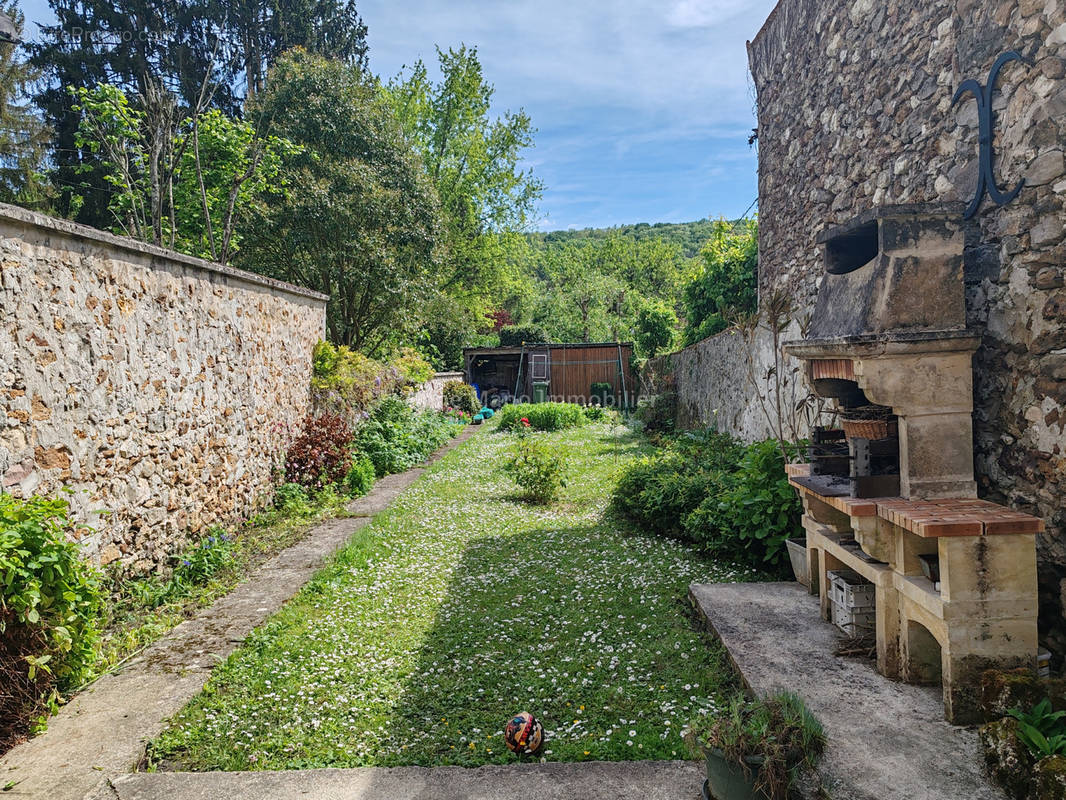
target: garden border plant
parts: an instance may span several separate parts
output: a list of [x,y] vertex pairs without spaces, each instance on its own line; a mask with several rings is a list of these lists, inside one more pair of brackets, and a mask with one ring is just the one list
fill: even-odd
[[[557,431],[586,424],[588,419],[582,406],[572,403],[549,402],[545,403],[531,403],[509,404],[502,407],[497,414],[499,431],[511,431],[524,427],[540,431]],[[522,424],[524,418],[529,426]]]
[[91,671],[95,660],[99,635],[98,620],[103,594],[99,572],[80,557],[79,547],[68,535],[74,527],[69,515],[69,505],[65,499],[36,496],[22,500],[0,492],[0,635],[0,671],[5,689],[0,694],[0,752],[31,728],[43,724],[43,716],[60,701],[60,694],[77,686]]
[[524,418],[519,422],[524,426],[518,430],[517,440],[506,452],[506,459],[501,468],[523,489],[525,498],[534,503],[549,504],[556,500],[561,489],[566,486],[566,473],[567,463],[563,452],[556,446],[541,439],[538,435],[526,433],[525,428],[529,426],[529,421]]
[[791,447],[771,439],[745,446],[727,434],[707,429],[683,433],[666,440],[662,448],[654,455],[632,462],[620,475],[612,496],[612,508],[619,514],[658,534],[692,542],[712,555],[772,573],[784,573],[789,563],[786,541],[797,528],[802,508],[788,481],[783,454]]

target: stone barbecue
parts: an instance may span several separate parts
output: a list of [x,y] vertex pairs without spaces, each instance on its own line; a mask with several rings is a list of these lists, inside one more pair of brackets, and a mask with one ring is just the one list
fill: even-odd
[[983,669],[1037,665],[1036,534],[1043,530],[1044,521],[977,498],[973,467],[973,388],[971,359],[981,339],[966,328],[963,288],[964,227],[961,204],[881,207],[821,234],[826,266],[807,338],[785,344],[786,351],[805,362],[807,379],[816,394],[834,400],[844,430],[819,430],[813,435],[812,464],[790,466],[790,479],[803,501],[811,589],[820,593],[823,616],[831,617],[831,582],[844,569],[873,583],[873,621],[878,669],[887,676],[913,682],[942,682],[946,718],[959,724],[975,720],[977,682]]

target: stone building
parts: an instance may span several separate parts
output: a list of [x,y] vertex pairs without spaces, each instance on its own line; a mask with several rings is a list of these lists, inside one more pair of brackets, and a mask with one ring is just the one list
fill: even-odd
[[[991,97],[991,168],[1003,194],[1022,183],[1018,196],[1001,205],[986,193],[966,224],[965,275],[967,326],[981,334],[981,345],[974,358],[975,382],[973,429],[979,495],[1044,518],[1048,531],[1039,538],[1041,635],[1059,657],[1066,653],[1066,622],[1063,618],[1066,570],[1066,186],[1066,6],[1063,0],[880,0],[781,0],[748,48],[757,93],[760,220],[760,291],[763,299],[782,287],[798,300],[801,309],[811,309],[824,271],[818,233],[876,207],[900,204],[957,202],[961,213],[982,187],[981,135],[989,126],[978,99],[997,61],[1001,64]],[[703,395],[726,395],[742,382],[740,358],[733,356],[702,389]],[[711,340],[681,358],[689,364],[736,350],[735,343]]]

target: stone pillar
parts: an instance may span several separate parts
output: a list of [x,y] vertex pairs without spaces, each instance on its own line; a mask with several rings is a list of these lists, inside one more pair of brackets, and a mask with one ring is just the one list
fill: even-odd
[[1035,668],[1037,651],[1037,602],[1033,588],[1036,584],[1035,535],[1014,534],[965,537],[943,537],[938,540],[941,572],[941,594],[948,637],[943,656],[945,717],[956,724],[968,724],[979,721],[977,694],[981,673],[988,669]]
[[857,382],[871,402],[891,407],[899,417],[900,434],[901,496],[911,499],[932,499],[948,497],[977,497],[973,469],[972,400],[972,353],[977,341],[967,340],[965,349],[936,352],[920,352],[856,359],[855,368]]

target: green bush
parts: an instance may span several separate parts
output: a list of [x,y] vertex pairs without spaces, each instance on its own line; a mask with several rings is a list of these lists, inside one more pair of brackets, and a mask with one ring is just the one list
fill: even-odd
[[0,632],[11,622],[39,628],[45,635],[47,651],[38,654],[37,660],[62,688],[77,685],[92,667],[98,635],[97,622],[102,596],[100,576],[96,570],[81,558],[78,546],[65,537],[71,527],[66,500],[37,497],[22,500],[0,493]]
[[621,475],[612,495],[612,508],[646,530],[692,542],[720,558],[772,572],[781,572],[788,561],[785,541],[797,528],[801,508],[795,492],[788,484],[781,447],[774,439],[744,446],[724,434],[704,430],[675,437],[661,452],[632,462]]
[[590,401],[594,402],[598,401],[600,405],[608,405],[610,401],[608,398],[613,398],[613,386],[608,382],[592,382],[590,389]]
[[313,351],[312,392],[319,407],[344,415],[349,421],[376,404],[383,398],[395,395],[409,395],[414,388],[430,379],[433,374],[433,366],[412,348],[403,348],[387,363],[370,358],[345,346],[336,347],[327,341],[319,341]]
[[616,421],[619,417],[618,412],[599,405],[590,405],[583,408],[583,412],[586,418],[591,422],[611,422]]
[[296,517],[309,516],[312,512],[310,499],[305,489],[301,484],[294,482],[288,482],[276,487],[274,498],[274,508],[286,515]]
[[572,403],[540,403],[538,404],[510,404],[503,407],[497,414],[500,430],[515,430],[527,427],[521,420],[528,420],[528,427],[534,430],[555,431],[582,425],[588,421],[582,407]]
[[676,393],[670,392],[664,392],[649,400],[640,400],[635,415],[646,433],[653,436],[673,433],[676,426],[678,399]]
[[344,480],[345,488],[349,496],[356,497],[365,495],[371,488],[375,478],[375,468],[373,463],[367,455],[359,453],[353,460]]
[[789,561],[785,540],[795,534],[800,516],[800,502],[784,471],[784,459],[777,441],[770,440],[749,445],[736,471],[723,473],[717,493],[706,498],[682,523],[687,537],[719,556],[779,572]]
[[521,437],[509,450],[503,468],[524,491],[526,497],[533,502],[547,504],[556,499],[559,491],[565,484],[565,462],[560,451],[548,443],[533,437]]
[[377,477],[401,472],[423,461],[457,432],[457,428],[445,415],[431,411],[416,413],[403,401],[397,398],[386,398],[375,409],[359,428],[355,437],[355,450],[368,458],[372,464]]
[[80,557],[79,546],[66,538],[71,525],[65,500],[34,497],[22,500],[0,492],[0,746],[9,745],[28,732],[34,719],[56,700],[56,692],[78,687],[88,676],[96,659],[99,636],[98,621],[103,595],[99,573]]
[[473,386],[460,381],[449,381],[444,384],[443,391],[443,405],[445,409],[454,409],[473,415],[477,413],[481,406]]

